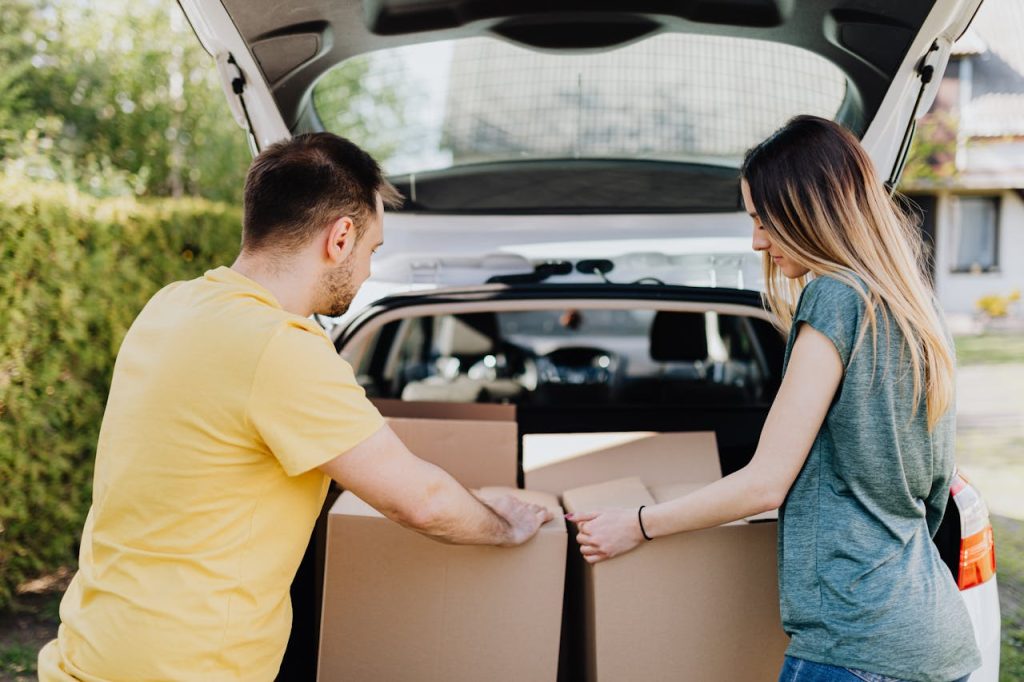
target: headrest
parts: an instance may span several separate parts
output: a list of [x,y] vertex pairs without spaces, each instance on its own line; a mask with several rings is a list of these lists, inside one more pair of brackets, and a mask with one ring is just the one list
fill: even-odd
[[660,362],[702,361],[707,359],[709,355],[707,341],[705,314],[696,312],[678,312],[660,311],[655,315],[650,332],[650,355],[653,360]]
[[481,355],[493,352],[499,336],[498,322],[496,314],[491,312],[462,314],[444,317],[438,333],[437,348],[442,355]]

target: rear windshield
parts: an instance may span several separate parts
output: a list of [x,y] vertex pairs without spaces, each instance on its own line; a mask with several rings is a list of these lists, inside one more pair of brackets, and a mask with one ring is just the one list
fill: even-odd
[[330,70],[316,85],[312,101],[326,130],[350,137],[376,155],[390,175],[444,169],[470,163],[552,159],[641,159],[737,166],[744,152],[795,115],[808,113],[834,119],[846,96],[847,80],[837,67],[807,50],[765,41],[704,35],[662,34],[621,48],[597,53],[559,54],[529,50],[497,39],[475,38],[415,45],[358,56]]
[[515,403],[520,406],[629,405],[693,405],[735,407],[767,404],[778,387],[782,359],[778,333],[763,319],[710,312],[682,312],[641,309],[592,309],[568,307],[564,309],[465,313],[411,317],[382,326],[359,355],[357,377],[369,396],[416,401]]

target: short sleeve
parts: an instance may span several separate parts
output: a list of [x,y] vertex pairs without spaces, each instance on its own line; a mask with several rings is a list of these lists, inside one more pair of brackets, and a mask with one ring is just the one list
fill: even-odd
[[315,468],[360,444],[383,426],[384,420],[356,380],[351,366],[339,356],[325,335],[290,323],[278,330],[270,340],[257,366],[249,402],[248,416],[251,423],[288,475],[295,476]]
[[806,323],[827,337],[837,349],[844,368],[848,367],[853,349],[858,338],[860,321],[864,307],[863,300],[858,292],[846,283],[826,276],[817,278],[807,285],[800,299],[793,321],[793,331],[797,332],[799,323]]

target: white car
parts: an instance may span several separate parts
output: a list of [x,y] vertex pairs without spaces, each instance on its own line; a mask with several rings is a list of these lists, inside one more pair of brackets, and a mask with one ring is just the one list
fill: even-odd
[[[478,0],[179,0],[199,39],[216,61],[233,114],[247,132],[254,151],[297,133],[325,129],[345,134],[381,158],[389,176],[407,198],[405,207],[386,218],[386,244],[375,259],[374,272],[346,319],[324,321],[370,396],[403,400],[513,402],[521,434],[715,430],[725,474],[749,461],[780,379],[784,342],[762,306],[760,262],[749,247],[749,221],[739,201],[737,168],[743,152],[796,114],[811,113],[839,120],[859,136],[883,178],[898,179],[916,120],[934,99],[954,41],[964,32],[982,0],[701,0],[671,4],[655,0],[613,0],[599,3]],[[988,510],[975,490],[958,475],[936,545],[961,589],[985,663],[971,682],[996,682],[1001,626]],[[316,535],[293,587],[294,626],[280,679],[315,679],[319,599],[315,578],[321,558]],[[561,667],[569,680],[580,670],[571,660]],[[527,452],[520,470],[526,479],[533,464]]]

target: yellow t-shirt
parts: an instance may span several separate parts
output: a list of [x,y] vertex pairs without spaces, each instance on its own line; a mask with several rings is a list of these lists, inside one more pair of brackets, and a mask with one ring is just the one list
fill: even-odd
[[358,444],[380,429],[384,422],[324,332],[310,320],[284,311],[267,289],[224,266],[191,281],[171,284],[153,296],[130,328],[119,351],[98,442],[92,506],[83,531],[79,569],[61,603],[59,636],[39,653],[39,679],[99,681],[192,680],[273,680],[279,668],[292,623],[289,589],[326,494],[328,478],[315,468]]

